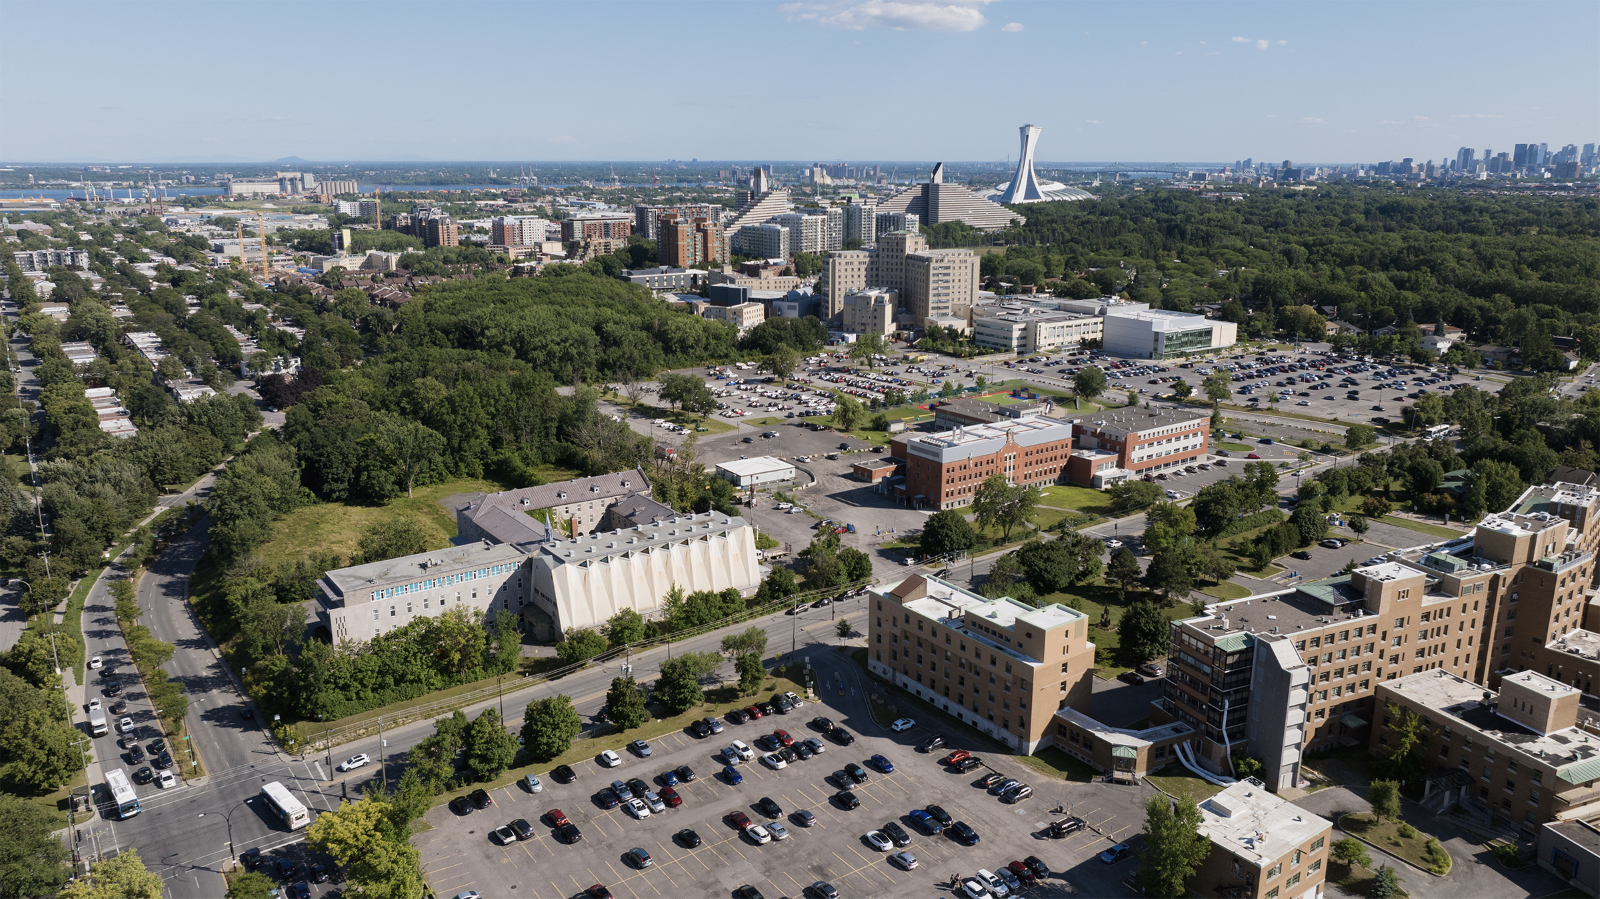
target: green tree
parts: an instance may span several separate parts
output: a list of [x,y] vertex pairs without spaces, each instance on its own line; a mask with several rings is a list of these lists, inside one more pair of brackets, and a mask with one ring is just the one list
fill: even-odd
[[521,734],[526,751],[537,761],[547,761],[567,752],[582,729],[582,721],[570,698],[564,694],[532,700],[526,708]]
[[1401,795],[1399,782],[1392,780],[1374,780],[1369,783],[1368,794],[1369,804],[1374,815],[1381,819],[1399,820],[1401,813]]
[[351,560],[352,566],[422,553],[428,549],[426,536],[416,520],[409,517],[391,516],[382,519],[365,529],[359,541],[359,551]]
[[1150,797],[1146,804],[1145,849],[1139,874],[1140,882],[1149,895],[1160,897],[1180,897],[1186,895],[1188,882],[1211,852],[1210,839],[1199,831],[1204,819],[1195,800],[1189,796],[1175,802],[1164,794]]
[[649,721],[650,717],[645,698],[634,678],[630,676],[614,678],[610,689],[607,694],[606,712],[608,720],[622,730],[626,730],[641,726]]
[[765,365],[778,379],[786,381],[799,366],[802,360],[801,353],[793,347],[785,345],[776,348],[766,357]]
[[68,852],[63,842],[52,835],[56,825],[52,816],[37,804],[12,795],[0,793],[0,896],[27,899],[54,895],[65,882],[70,873],[68,866]]
[[836,633],[840,640],[847,639],[853,631],[853,627],[847,618],[841,618],[836,622],[835,629]]
[[417,479],[440,458],[445,448],[444,438],[437,432],[416,421],[394,419],[382,430],[378,444],[381,448],[386,466],[392,470],[398,482],[403,483],[408,497],[414,496],[413,488]]
[[680,714],[701,704],[705,699],[700,680],[718,669],[723,659],[716,653],[688,652],[662,663],[660,667],[661,674],[654,688],[654,697],[674,714]]
[[1049,541],[1038,539],[1030,540],[1016,551],[1017,558],[1033,587],[1042,594],[1059,592],[1097,578],[1103,567],[1100,559],[1101,545],[1097,539],[1068,531],[1057,539]]
[[1390,726],[1390,741],[1382,758],[1384,768],[1389,777],[1402,783],[1413,782],[1421,778],[1427,768],[1428,761],[1426,755],[1429,731],[1417,714],[1389,703],[1386,707],[1386,713],[1392,720]]
[[844,582],[851,583],[866,580],[872,576],[872,565],[871,558],[863,551],[850,547],[839,550],[838,559]]
[[1193,387],[1186,381],[1179,380],[1174,386],[1174,393],[1178,398],[1186,399],[1193,394]]
[[1108,492],[1111,497],[1114,515],[1126,515],[1147,507],[1160,500],[1163,494],[1161,489],[1156,484],[1140,480],[1127,480],[1114,485]]
[[924,557],[933,557],[971,549],[977,539],[977,534],[960,511],[945,509],[934,513],[925,520],[919,539],[919,549]]
[[1345,434],[1345,448],[1352,451],[1359,450],[1373,443],[1376,438],[1376,429],[1366,424],[1354,424],[1347,427]]
[[1400,894],[1400,883],[1398,875],[1389,865],[1383,864],[1375,873],[1375,877],[1367,893],[1367,899],[1396,899]]
[[74,774],[84,769],[84,757],[77,743],[83,739],[79,731],[41,707],[25,713],[12,732],[26,734],[26,738],[11,740],[8,746],[10,759],[5,775],[16,787],[41,793],[53,790],[70,780]]
[[861,402],[841,393],[836,393],[834,397],[835,406],[832,419],[840,431],[851,431],[860,426],[866,414],[865,408]]
[[1167,654],[1170,636],[1170,627],[1168,619],[1154,603],[1142,600],[1129,604],[1117,624],[1121,647],[1140,663],[1156,658],[1163,657]]
[[1231,389],[1229,376],[1225,372],[1215,371],[1206,377],[1202,383],[1202,388],[1207,398],[1215,404],[1219,404],[1231,397]]
[[1031,523],[1042,494],[1037,488],[1022,484],[1010,485],[1003,474],[996,472],[988,477],[975,491],[972,504],[976,521],[980,528],[998,527],[1002,532],[1003,540],[1008,541],[1013,528]]
[[160,874],[147,870],[136,849],[126,849],[107,859],[91,863],[88,876],[68,884],[57,895],[57,899],[161,899],[165,891],[165,882]]
[[624,608],[608,620],[608,639],[611,649],[643,641],[647,633],[647,625],[642,615],[634,609]]
[[739,691],[741,696],[752,696],[759,692],[766,675],[760,654],[748,653],[739,655],[735,659],[735,670],[739,677]]
[[327,853],[346,873],[349,884],[362,895],[390,899],[421,899],[423,892],[420,865],[420,850],[390,839],[385,832],[390,810],[386,801],[369,797],[354,803],[344,802],[337,809],[319,814],[307,830],[307,843],[313,850]]
[[1138,581],[1142,574],[1137,557],[1129,547],[1124,546],[1118,548],[1112,556],[1107,569],[1107,576],[1119,584],[1121,595],[1125,597],[1129,586]]
[[252,871],[236,875],[229,885],[226,899],[274,899],[278,893],[275,882],[260,872]]
[[1473,484],[1482,483],[1485,510],[1507,510],[1526,488],[1517,467],[1507,462],[1487,457],[1476,460],[1471,466]]
[[480,782],[495,779],[514,763],[517,750],[517,742],[506,729],[497,709],[491,707],[486,709],[473,721],[466,734],[463,757],[466,765]]
[[1370,518],[1380,518],[1392,512],[1392,506],[1390,502],[1382,497],[1368,496],[1361,503],[1361,513]]
[[591,629],[576,629],[568,632],[566,638],[556,645],[556,653],[562,662],[569,665],[585,661],[606,651],[608,644],[606,637]]
[[402,775],[392,795],[388,798],[389,806],[387,834],[391,840],[402,843],[409,842],[412,833],[411,824],[426,813],[431,806],[434,793],[418,771],[409,767]]
[[1188,553],[1180,545],[1155,552],[1145,572],[1144,583],[1151,589],[1162,593],[1164,605],[1171,606],[1176,597],[1186,595],[1194,586],[1193,574]]
[[1359,866],[1365,868],[1371,866],[1372,862],[1365,845],[1357,839],[1346,837],[1334,841],[1330,847],[1330,857],[1331,861],[1350,868]]
[[1092,401],[1106,391],[1107,381],[1104,371],[1097,366],[1090,365],[1082,368],[1073,376],[1074,393],[1083,400]]
[[1351,516],[1348,523],[1351,530],[1360,536],[1367,533],[1370,528],[1370,520],[1363,516]]

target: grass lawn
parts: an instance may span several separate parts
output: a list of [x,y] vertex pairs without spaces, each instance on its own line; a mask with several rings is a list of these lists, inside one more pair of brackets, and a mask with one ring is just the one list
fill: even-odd
[[1433,536],[1448,539],[1460,538],[1466,532],[1437,525],[1400,518],[1387,514],[1378,520],[1383,522]]
[[[68,813],[70,808],[72,790],[86,786],[86,778],[84,772],[80,771],[75,773],[72,779],[60,788],[51,792],[33,796],[24,795],[17,797],[35,806],[51,815],[57,828],[66,828],[69,823]],[[79,815],[79,824],[83,824],[89,815]]]
[[1065,522],[1075,529],[1083,527],[1100,520],[1100,516],[1090,515],[1086,516],[1075,511],[1042,507],[1037,510],[1033,523],[1039,530],[1051,530]]
[[21,484],[26,487],[31,485],[31,480],[29,476],[31,472],[25,457],[21,454],[5,453],[3,457],[5,468],[5,473],[13,482]]
[[1093,768],[1056,747],[1046,747],[1031,756],[1018,756],[1014,759],[1043,775],[1071,782],[1085,783],[1094,781],[1099,775]]
[[1390,854],[1407,861],[1425,870],[1441,875],[1447,874],[1453,862],[1446,851],[1437,865],[1430,857],[1427,848],[1431,836],[1418,830],[1415,837],[1403,837],[1399,831],[1404,822],[1388,820],[1379,820],[1372,813],[1354,813],[1345,816],[1339,820],[1340,827],[1352,835]]
[[1196,588],[1201,592],[1222,600],[1238,599],[1250,595],[1250,591],[1240,585],[1225,580],[1224,582]]
[[1053,485],[1043,489],[1045,504],[1110,517],[1114,511],[1110,494],[1104,491],[1077,486],[1063,485]]
[[1222,788],[1199,777],[1180,765],[1171,764],[1146,777],[1150,783],[1168,794],[1182,798],[1187,797],[1199,802],[1221,792]]
[[1227,450],[1231,452],[1242,452],[1246,453],[1254,451],[1252,446],[1233,442],[1218,442],[1214,444],[1214,448]]
[[[413,497],[401,497],[377,507],[339,503],[320,503],[296,509],[273,524],[271,537],[257,551],[258,557],[269,562],[284,559],[294,561],[304,559],[313,552],[335,552],[347,558],[358,551],[361,534],[371,525],[400,518],[410,519],[422,529],[428,549],[444,548],[457,533],[456,522],[439,501],[453,494],[504,489],[502,485],[486,480],[463,479],[417,488]],[[562,471],[556,478],[572,476]]]

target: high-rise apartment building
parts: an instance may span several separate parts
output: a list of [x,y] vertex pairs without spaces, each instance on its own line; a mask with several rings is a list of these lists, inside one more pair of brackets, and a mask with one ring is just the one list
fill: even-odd
[[723,213],[727,211],[723,207],[706,204],[654,205],[644,204],[637,204],[632,207],[634,216],[634,233],[653,240],[659,239],[658,230],[660,218],[670,215],[686,221],[701,219],[721,224]]
[[878,211],[876,215],[875,228],[877,236],[900,231],[918,232],[920,227],[920,218],[916,213],[896,212],[888,212]]
[[857,247],[873,244],[876,238],[876,204],[853,203],[843,208],[844,240],[847,247],[853,244]]
[[520,216],[498,216],[491,220],[491,244],[513,247],[522,246],[537,246],[545,242],[548,225],[547,220],[538,217]]
[[765,222],[760,224],[747,226],[740,229],[735,236],[735,241],[742,249],[742,255],[763,259],[788,259],[792,256],[791,233],[790,229],[774,222]]
[[1029,754],[1053,736],[1054,713],[1061,708],[1089,709],[1095,646],[1088,639],[1088,617],[1059,603],[1035,608],[1008,597],[991,601],[933,577],[913,576],[873,588],[868,595],[869,670],[1009,746]]
[[969,250],[930,250],[924,237],[914,232],[880,233],[872,250],[838,251],[829,253],[818,285],[824,295],[824,309],[829,319],[834,319],[842,312],[844,297],[852,291],[873,287],[896,291],[900,296],[901,307],[915,316],[920,324],[930,318],[965,317],[976,300],[979,280],[979,259]]
[[920,323],[926,324],[929,320],[954,318],[966,321],[975,302],[980,278],[980,260],[968,249],[941,249],[908,254],[904,258],[905,272],[903,293],[905,309]]
[[820,254],[824,249],[824,237],[826,222],[824,216],[797,211],[775,216],[769,221],[790,230],[789,246],[792,253]]
[[704,217],[690,219],[681,217],[676,213],[668,213],[661,216],[656,225],[658,257],[662,266],[683,267],[705,262],[724,263],[729,262],[730,254],[726,233],[718,220],[709,220]]
[[586,212],[577,214],[561,220],[561,239],[564,243],[588,240],[626,240],[632,232],[634,223],[632,214],[617,212]]
[[459,245],[459,226],[448,216],[441,215],[420,220],[416,223],[418,235],[427,247],[454,246]]

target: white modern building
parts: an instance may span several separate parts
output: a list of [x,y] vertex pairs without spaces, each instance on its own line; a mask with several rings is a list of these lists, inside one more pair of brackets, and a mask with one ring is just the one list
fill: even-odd
[[422,616],[437,616],[453,608],[473,609],[483,613],[489,620],[502,611],[518,614],[526,601],[526,547],[482,541],[327,572],[318,583],[320,594],[314,616],[326,628],[335,647],[345,641],[366,641],[402,626]]
[[1020,127],[1021,146],[1017,168],[1010,183],[1000,185],[985,195],[985,199],[1004,204],[1019,204],[1043,202],[1097,199],[1094,195],[1080,189],[1072,188],[1058,182],[1039,180],[1034,171],[1034,160],[1037,141],[1042,129],[1038,126],[1027,124]]
[[53,266],[58,266],[83,269],[88,267],[90,260],[89,251],[82,249],[43,249],[15,251],[12,256],[22,272],[42,272]]
[[1039,353],[1062,347],[1075,347],[1087,341],[1103,339],[1104,319],[1094,315],[1026,309],[1018,309],[989,314],[974,314],[974,343],[988,348],[1021,353]]
[[1201,315],[1160,310],[1125,311],[1109,308],[1104,318],[1103,349],[1110,355],[1137,358],[1163,359],[1201,353],[1234,345],[1237,340],[1237,325],[1231,322],[1206,318]]
[[843,329],[846,333],[857,334],[874,333],[887,336],[895,330],[894,320],[899,297],[895,291],[882,289],[855,290],[845,296],[843,311]]
[[792,256],[792,233],[790,229],[775,222],[765,222],[760,224],[743,227],[735,235],[744,255],[759,258],[771,259],[775,258],[788,259]]
[[715,471],[717,475],[729,481],[741,489],[751,489],[772,484],[785,483],[794,480],[796,470],[792,464],[784,460],[768,456],[760,456],[746,459],[741,459],[717,464]]

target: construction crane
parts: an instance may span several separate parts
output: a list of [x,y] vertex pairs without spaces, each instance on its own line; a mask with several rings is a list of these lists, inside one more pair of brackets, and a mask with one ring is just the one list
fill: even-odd
[[239,264],[242,269],[246,266],[245,253],[245,246],[242,229],[242,221],[236,221],[236,231],[239,250],[239,256],[238,260]]
[[261,262],[263,282],[264,286],[270,282],[268,257],[267,236],[264,219],[264,212],[257,210],[258,224],[262,258]]

